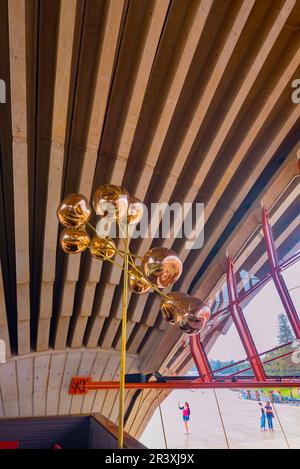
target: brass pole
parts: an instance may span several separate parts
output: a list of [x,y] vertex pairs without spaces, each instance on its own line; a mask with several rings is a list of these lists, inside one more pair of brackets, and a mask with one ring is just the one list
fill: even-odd
[[128,264],[129,258],[128,227],[128,223],[126,223],[126,231],[124,241],[125,245],[124,262],[123,291],[122,314],[122,325],[121,348],[120,378],[119,406],[119,425],[118,446],[119,450],[123,448],[124,438],[124,412],[125,390],[125,383],[126,361],[126,336],[127,314],[128,283]]

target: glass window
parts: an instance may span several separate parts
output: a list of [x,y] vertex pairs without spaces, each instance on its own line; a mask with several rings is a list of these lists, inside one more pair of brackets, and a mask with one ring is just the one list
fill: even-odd
[[242,248],[240,254],[235,258],[234,263],[235,278],[239,295],[243,295],[247,292],[260,281],[266,277],[269,272],[269,265],[267,255],[266,248],[262,234],[262,230],[259,226],[253,233]]
[[261,355],[262,362],[266,362],[264,366],[267,376],[282,376],[299,375],[299,364],[294,363],[291,355],[284,356],[275,360],[269,361],[270,359],[278,357],[288,352],[293,350],[291,345],[284,346],[289,342],[293,342],[295,338],[288,318],[284,310],[279,296],[273,281],[269,281],[259,292],[255,297],[250,300],[248,304],[243,304],[243,310],[251,333],[257,349],[259,353],[281,346],[280,348]]
[[201,339],[203,339],[205,335],[206,336],[208,332],[210,333],[214,330],[220,327],[221,327],[221,323],[227,318],[229,317],[230,313],[229,309],[227,309],[222,312],[213,314],[211,318],[208,322],[205,329],[204,330],[200,335]]
[[227,307],[229,303],[228,296],[228,292],[226,280],[226,277],[223,277],[218,284],[214,290],[212,296],[211,294],[210,300],[212,303],[211,309],[213,314]]
[[[260,358],[262,359],[265,372],[268,377],[275,376],[299,376],[300,374],[299,363],[293,359],[293,352],[297,350],[292,345],[288,345],[278,349],[265,354]],[[290,352],[292,354],[285,355]],[[271,360],[275,358],[275,360]]]
[[[235,363],[247,358],[245,351],[238,333],[233,322],[227,323],[226,329],[218,338],[208,353],[207,353],[211,368],[214,371],[227,366],[226,370],[216,374],[222,376],[231,374],[249,367],[249,363],[245,362],[241,364],[235,365]],[[252,375],[252,370],[246,373],[248,375]]]
[[272,280],[270,280],[258,293],[258,294],[247,303],[248,299],[241,303],[247,323],[259,354],[260,353],[286,343],[293,339],[293,333],[288,319],[286,315],[276,288]]
[[287,187],[272,209],[269,214],[278,257],[280,262],[283,262],[293,255],[299,250],[300,232],[299,207],[300,207],[300,189],[299,178],[297,178]]
[[299,318],[300,316],[300,261],[298,261],[298,262],[289,267],[282,272],[282,275],[289,291],[291,297],[294,305],[297,311]]

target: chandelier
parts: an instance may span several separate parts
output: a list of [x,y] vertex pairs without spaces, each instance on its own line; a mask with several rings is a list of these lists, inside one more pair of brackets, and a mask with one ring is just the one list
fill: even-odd
[[[165,293],[162,289],[173,286],[179,278],[182,272],[182,264],[175,252],[164,247],[153,247],[141,257],[131,252],[129,248],[130,240],[130,235],[142,218],[143,214],[143,203],[135,197],[130,195],[126,189],[112,184],[107,184],[97,188],[93,196],[92,205],[99,220],[96,228],[91,224],[92,208],[85,196],[78,193],[71,193],[64,198],[57,209],[57,216],[59,221],[64,227],[60,234],[59,240],[62,250],[67,254],[79,254],[86,250],[96,259],[116,265],[123,271],[122,328],[120,371],[119,433],[118,442],[118,447],[123,448],[125,377],[126,351],[126,332],[128,287],[136,294],[143,294],[151,290],[160,295],[162,299],[160,308],[164,318],[169,324],[177,326],[186,334],[190,336],[199,334],[205,326],[211,314],[210,308],[199,299],[182,292],[175,292]],[[118,226],[118,235],[124,246],[123,250],[111,237],[101,235],[101,224],[102,220],[110,226],[114,225]],[[121,257],[124,263],[113,260],[116,254]],[[88,228],[92,234],[87,233]]]

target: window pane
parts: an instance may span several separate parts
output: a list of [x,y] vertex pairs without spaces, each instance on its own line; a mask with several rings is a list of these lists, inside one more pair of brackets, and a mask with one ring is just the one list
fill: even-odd
[[[246,319],[257,349],[259,353],[281,346],[294,341],[295,337],[288,318],[283,309],[281,301],[274,284],[270,280],[262,289],[248,304],[244,304],[243,308]],[[263,364],[266,372],[267,376],[294,376],[300,374],[299,364],[294,364],[291,354]],[[287,345],[277,350],[271,351],[261,356],[261,360],[264,362],[293,350],[291,345]]]
[[258,227],[241,250],[240,254],[235,258],[234,263],[235,277],[239,294],[242,295],[249,291],[251,287],[252,287],[267,276],[269,272],[269,265],[267,256],[265,243],[262,235],[262,231],[261,227]]
[[260,353],[291,341],[294,336],[290,324],[286,315],[279,296],[274,284],[273,281],[269,281],[258,293],[255,297],[250,300],[248,304],[245,300],[242,304],[243,310],[251,333],[258,351]]
[[[237,365],[234,365],[237,362],[246,359],[246,354],[240,338],[233,321],[226,326],[226,331],[218,337],[216,341],[207,355],[211,366],[214,371],[229,365],[233,365],[218,374],[225,375],[229,375],[239,370],[242,370],[249,367],[249,363],[248,362]],[[245,374],[252,375],[252,370],[250,370]]]
[[212,302],[212,306],[211,307],[212,313],[216,313],[218,311],[222,310],[227,307],[229,303],[228,300],[228,291],[227,286],[226,279],[227,278],[223,277],[215,288],[210,298]]
[[200,334],[200,338],[203,339],[207,334],[208,333],[213,333],[211,332],[222,327],[222,322],[225,322],[226,318],[228,318],[230,315],[229,309],[227,309],[223,311],[222,312],[213,314],[211,318],[208,322],[205,328]]
[[283,193],[270,212],[270,219],[274,238],[278,256],[280,262],[284,261],[293,255],[299,250],[300,232],[300,217],[299,213],[300,201],[300,185],[298,179],[295,179]]
[[[264,363],[264,369],[268,377],[275,376],[300,376],[300,370],[299,363],[295,362],[293,358],[292,354],[282,357],[268,363]],[[296,351],[296,348],[291,345],[288,345],[276,350],[268,353],[261,357],[263,362],[278,357],[287,353]]]
[[299,261],[283,271],[282,274],[288,289],[294,305],[297,311],[299,318],[300,316],[300,261]]

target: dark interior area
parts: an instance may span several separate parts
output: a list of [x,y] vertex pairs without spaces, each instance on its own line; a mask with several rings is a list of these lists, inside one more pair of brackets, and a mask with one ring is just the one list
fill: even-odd
[[[113,449],[117,448],[117,427],[102,416],[84,415],[86,416],[70,416],[23,418],[0,419],[0,448],[39,449]],[[125,445],[127,448],[140,447],[144,446],[128,435],[125,435]]]

